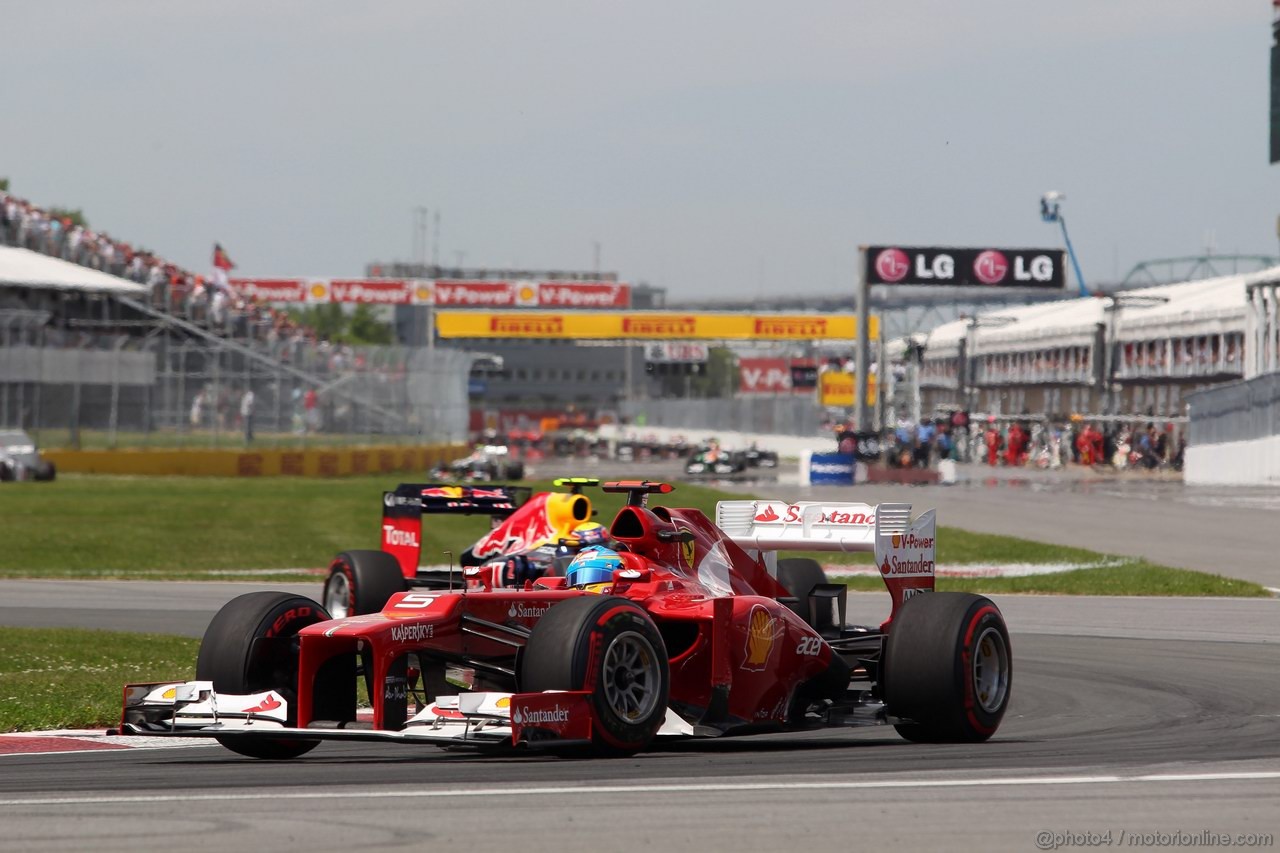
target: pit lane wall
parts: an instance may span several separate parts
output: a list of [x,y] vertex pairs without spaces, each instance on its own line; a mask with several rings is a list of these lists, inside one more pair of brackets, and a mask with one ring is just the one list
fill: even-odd
[[465,444],[440,444],[421,446],[363,446],[359,447],[264,450],[53,450],[41,453],[56,465],[59,472],[153,476],[183,475],[187,476],[251,477],[272,476],[328,477],[399,472],[415,472],[423,476],[436,465],[458,459],[470,452]]
[[1194,485],[1280,485],[1280,373],[1272,373],[1247,380],[1202,391],[1189,396],[1189,441],[1184,462],[1184,482]]

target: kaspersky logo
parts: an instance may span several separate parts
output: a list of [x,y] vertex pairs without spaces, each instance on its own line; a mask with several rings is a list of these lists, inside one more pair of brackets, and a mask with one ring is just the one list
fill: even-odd
[[531,709],[527,706],[516,706],[513,711],[512,718],[513,723],[517,725],[560,724],[569,722],[570,716],[569,709],[561,707],[558,703],[551,708],[543,709]]

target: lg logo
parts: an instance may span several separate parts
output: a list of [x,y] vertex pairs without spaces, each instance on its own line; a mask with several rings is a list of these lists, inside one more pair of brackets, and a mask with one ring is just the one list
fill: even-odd
[[996,284],[1003,280],[1008,271],[1008,261],[1001,252],[994,250],[987,250],[980,253],[974,261],[974,275],[981,283],[989,285]]
[[875,266],[877,273],[883,281],[892,283],[900,281],[905,278],[910,268],[909,258],[902,250],[895,248],[889,248],[881,251],[876,257]]

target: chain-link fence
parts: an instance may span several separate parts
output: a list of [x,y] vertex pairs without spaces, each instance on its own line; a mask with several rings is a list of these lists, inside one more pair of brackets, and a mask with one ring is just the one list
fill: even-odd
[[1274,373],[1202,391],[1189,396],[1190,412],[1190,441],[1196,446],[1255,440],[1280,435],[1280,373]]
[[297,446],[311,444],[448,442],[465,440],[468,414],[467,377],[472,356],[459,350],[317,345],[297,359],[275,359],[218,341],[179,338],[161,333],[63,336],[44,326],[36,311],[0,317],[0,426],[28,430],[42,447]]
[[702,399],[658,399],[623,401],[620,411],[630,424],[639,429],[646,425],[687,429],[693,434],[729,430],[766,434],[806,436],[825,434],[822,429],[825,412],[810,395],[784,396],[770,396]]

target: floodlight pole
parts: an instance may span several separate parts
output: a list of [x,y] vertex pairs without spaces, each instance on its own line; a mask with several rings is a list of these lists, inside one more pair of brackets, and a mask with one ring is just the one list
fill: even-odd
[[868,432],[872,430],[872,410],[866,404],[869,387],[869,371],[871,350],[869,332],[869,285],[867,271],[867,246],[861,246],[859,251],[858,310],[857,324],[855,330],[857,337],[857,346],[855,396],[855,422],[859,432]]
[[1076,254],[1070,240],[1064,215],[1060,213],[1060,200],[1066,197],[1055,191],[1044,195],[1041,200],[1041,215],[1044,222],[1059,222],[1067,251],[1077,280],[1080,296],[1086,296],[1090,295],[1081,271]]

